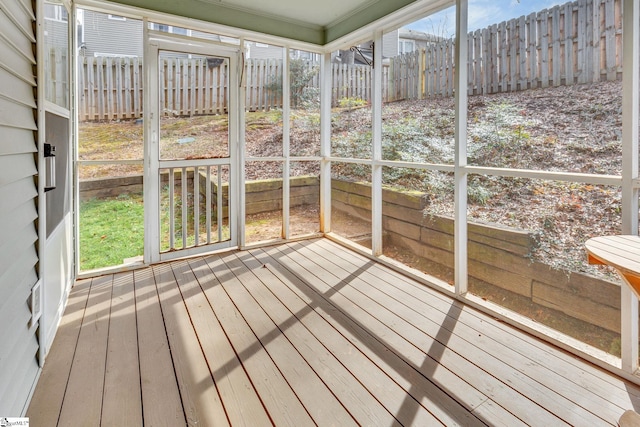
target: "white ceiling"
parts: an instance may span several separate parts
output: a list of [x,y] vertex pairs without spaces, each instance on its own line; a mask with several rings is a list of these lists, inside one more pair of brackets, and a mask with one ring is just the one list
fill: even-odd
[[300,24],[318,27],[328,27],[335,23],[348,18],[370,6],[380,0],[280,0],[276,1],[270,0],[257,1],[253,0],[203,0],[210,3],[219,4],[245,12],[260,15],[277,17],[282,20],[295,22]]
[[[422,17],[427,12],[431,13],[453,3],[456,0],[111,0],[114,2],[164,14],[213,23],[237,30],[251,32],[318,46],[326,46],[333,43],[339,43],[346,37],[357,37],[356,33],[365,31],[364,40],[371,36],[372,27],[384,23],[386,30],[393,29],[407,22],[407,17]],[[102,3],[106,0],[79,0],[83,3]]]

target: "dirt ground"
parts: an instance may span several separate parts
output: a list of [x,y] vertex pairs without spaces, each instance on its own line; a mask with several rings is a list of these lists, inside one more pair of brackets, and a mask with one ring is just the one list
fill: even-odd
[[[617,175],[621,173],[621,84],[616,81],[469,98],[469,165],[578,173]],[[554,267],[602,275],[602,270],[588,266],[584,260],[583,242],[591,236],[618,233],[620,229],[620,188],[529,179],[491,177],[470,174],[469,179],[469,220],[533,231],[538,235],[539,245],[532,257],[551,263]],[[451,164],[453,152],[454,103],[451,98],[391,102],[383,107],[384,140],[387,144],[384,154],[386,159]],[[190,118],[171,117],[163,119],[161,143],[165,157],[192,158],[225,155],[226,116],[207,116]],[[80,159],[142,159],[143,153],[141,121],[123,121],[111,123],[83,123],[80,127]],[[451,175],[444,173],[416,174],[405,171],[385,171],[384,183],[424,191],[429,202],[425,214],[451,215],[453,211],[453,181]],[[368,155],[359,138],[369,138],[371,127],[369,108],[335,110],[332,122],[334,155]],[[258,157],[282,155],[282,124],[281,111],[248,113],[246,123],[246,155]],[[295,112],[291,133],[291,152],[297,155],[317,155],[319,151],[319,130],[316,112]],[[81,179],[142,173],[141,166],[114,165],[106,167],[87,166],[79,168]],[[246,180],[283,177],[281,162],[246,162],[245,170]],[[292,162],[291,175],[316,174],[320,168],[318,162]],[[353,175],[356,166],[343,167],[343,175]],[[354,179],[366,179],[370,176],[365,167],[364,175]],[[340,176],[341,168],[337,165],[334,173]]]

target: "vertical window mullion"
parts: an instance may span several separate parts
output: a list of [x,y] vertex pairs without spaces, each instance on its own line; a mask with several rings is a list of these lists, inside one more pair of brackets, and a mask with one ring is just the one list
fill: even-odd
[[[455,293],[460,296],[468,291],[467,232],[467,116],[468,112],[467,73],[467,66],[457,66],[455,76],[455,135],[454,220],[454,275]],[[467,54],[468,0],[456,0],[456,19],[455,64],[467,64]]]
[[[640,86],[638,72],[640,65],[638,46],[640,42],[640,5],[638,0],[623,0],[623,73],[622,118],[622,234],[638,235],[638,188],[634,185],[638,178],[638,122],[640,110],[639,105],[640,98],[638,94]],[[639,354],[638,341],[638,317],[639,313],[638,300],[629,287],[623,285],[621,289],[621,347],[622,369],[627,372],[633,374],[637,371]]]
[[331,126],[332,74],[331,53],[327,52],[321,58],[320,81],[321,98],[320,109],[321,156],[320,183],[320,232],[327,233],[331,231],[331,162],[327,159],[331,154]]
[[372,173],[371,177],[372,181],[372,207],[371,211],[372,217],[372,254],[375,256],[382,254],[382,173],[382,167],[379,162],[382,160],[382,48],[383,44],[382,39],[382,31],[376,31],[374,35],[373,72],[372,115]]
[[283,67],[282,71],[283,105],[283,134],[282,149],[284,158],[283,171],[283,189],[282,212],[282,238],[286,239],[290,239],[290,146],[290,70],[289,47],[283,48]]

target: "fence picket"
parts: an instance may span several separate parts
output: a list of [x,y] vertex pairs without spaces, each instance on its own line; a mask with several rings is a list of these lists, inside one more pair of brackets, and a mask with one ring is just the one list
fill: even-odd
[[548,87],[549,83],[549,47],[548,24],[548,10],[545,9],[539,13],[539,15],[540,52],[540,75],[541,87],[544,88]]
[[508,91],[517,91],[517,48],[519,40],[518,39],[518,20],[511,20],[507,25],[508,32],[507,39],[509,47],[509,80]]
[[86,116],[87,108],[86,101],[87,103],[86,87],[87,89],[86,76],[86,67],[80,66],[78,69],[77,77],[78,99],[78,118],[80,121],[89,120]]
[[137,57],[133,59],[134,93],[133,91],[134,107],[134,117],[142,117],[142,89],[141,74],[142,76],[141,67],[141,63]]
[[564,5],[564,32],[563,36],[564,42],[564,67],[565,85],[570,85],[574,84],[574,18],[573,20],[574,12],[574,3],[568,3]]
[[601,62],[603,59],[600,51],[602,36],[604,32],[602,27],[601,18],[601,0],[594,0],[593,7],[593,56],[593,74],[592,81],[596,82],[600,81],[600,76],[605,68]]
[[559,86],[561,83],[561,69],[562,71],[561,59],[560,22],[560,6],[556,6],[551,9],[550,17],[551,15],[551,33],[552,53],[550,66],[552,73],[551,77],[553,86]]
[[483,93],[482,88],[482,41],[481,34],[482,34],[480,30],[476,30],[474,33],[475,44],[474,49],[474,56],[473,61],[475,68],[475,82],[474,86],[475,88],[473,94],[479,94]]
[[615,5],[614,1],[607,1],[605,4],[605,43],[606,61],[605,66],[607,78],[609,80],[613,80],[617,78],[616,61],[616,28]]
[[500,58],[499,65],[500,65],[498,82],[501,92],[506,92],[508,89],[509,79],[509,75],[508,66],[509,62],[507,58],[509,53],[508,42],[508,36],[507,31],[506,22],[502,21],[498,26],[498,45],[497,49],[500,54]]
[[105,60],[105,58],[98,58],[96,62],[97,74],[97,79],[96,79],[98,87],[97,95],[98,111],[99,117],[104,117],[108,118],[106,114],[105,107],[105,100],[104,91],[105,85],[103,69],[103,63]]
[[519,18],[519,51],[518,55],[519,59],[519,83],[518,90],[526,90],[528,86],[527,59],[526,48],[527,50],[526,38],[527,34],[526,29],[526,19],[524,15]]

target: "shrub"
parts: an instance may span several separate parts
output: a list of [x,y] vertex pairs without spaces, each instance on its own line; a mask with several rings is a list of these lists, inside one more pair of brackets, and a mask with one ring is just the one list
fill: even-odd
[[345,98],[341,98],[338,102],[338,106],[341,108],[351,109],[361,107],[368,105],[367,101],[359,98],[355,98],[343,97]]

